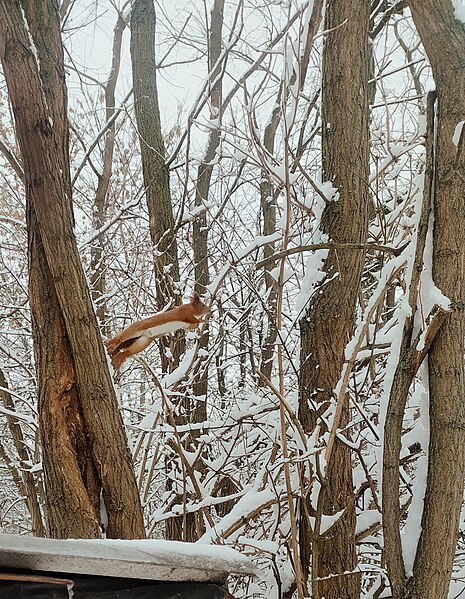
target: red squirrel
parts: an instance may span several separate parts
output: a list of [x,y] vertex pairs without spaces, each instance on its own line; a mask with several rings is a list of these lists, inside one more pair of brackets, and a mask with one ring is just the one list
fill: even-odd
[[111,359],[114,369],[118,370],[126,359],[142,351],[155,339],[179,329],[192,330],[198,327],[202,322],[201,317],[207,314],[210,310],[201,300],[197,293],[193,292],[190,302],[163,312],[158,313],[151,317],[133,323],[112,339],[107,340],[105,344]]

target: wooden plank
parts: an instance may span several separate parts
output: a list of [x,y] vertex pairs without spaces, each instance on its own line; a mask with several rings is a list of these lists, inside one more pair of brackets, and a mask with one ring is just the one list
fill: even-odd
[[0,534],[0,566],[4,567],[53,572],[77,573],[104,576],[111,576],[164,581],[205,581],[223,583],[229,574],[257,574],[257,569],[249,560],[231,548],[216,546],[156,540],[137,540],[133,541],[111,540],[60,540]]

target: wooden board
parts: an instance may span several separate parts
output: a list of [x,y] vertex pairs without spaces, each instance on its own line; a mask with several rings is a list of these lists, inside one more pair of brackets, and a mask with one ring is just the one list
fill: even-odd
[[136,578],[163,581],[206,581],[223,583],[229,574],[257,574],[257,569],[249,560],[231,548],[216,546],[169,541],[149,540],[124,541],[120,540],[58,540],[12,535],[0,534],[0,567],[15,568],[48,572],[78,573],[105,576]]

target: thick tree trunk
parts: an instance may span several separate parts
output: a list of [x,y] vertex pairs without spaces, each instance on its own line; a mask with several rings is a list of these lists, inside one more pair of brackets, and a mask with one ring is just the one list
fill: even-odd
[[452,312],[436,335],[429,354],[430,410],[430,438],[427,481],[421,532],[412,577],[406,597],[414,599],[446,599],[448,593],[456,544],[460,511],[463,500],[463,487],[465,467],[465,386],[463,352],[463,343],[465,332],[465,218],[463,206],[463,195],[465,172],[465,136],[462,128],[457,146],[452,142],[457,125],[465,120],[465,29],[463,24],[454,18],[454,9],[451,0],[411,0],[410,5],[414,21],[432,67],[437,93],[437,148],[436,152],[433,205],[434,214],[433,253],[433,278],[437,286],[451,301]]
[[[29,298],[33,322],[34,344],[38,386],[39,424],[40,428],[46,497],[47,535],[56,538],[66,538],[76,536],[80,538],[98,537],[100,533],[100,516],[99,511],[100,481],[93,465],[78,396],[76,374],[58,300],[42,246],[39,230],[32,205],[27,202],[27,218],[29,241]],[[56,363],[60,363],[60,378],[56,377]]]
[[[157,301],[159,311],[171,303],[180,304],[181,296],[177,288],[179,277],[178,255],[168,169],[165,159],[165,147],[161,126],[156,78],[155,33],[156,18],[153,0],[135,0],[132,7],[131,18],[131,54],[136,118],[140,143],[144,181],[149,217],[150,236],[156,252],[155,266]],[[184,333],[180,333],[159,340],[162,371],[165,372],[178,366],[181,357],[185,351]],[[166,521],[166,538],[176,540],[197,540],[195,517],[188,513],[185,517],[173,517]],[[191,407],[187,400],[181,400],[182,410],[190,414]],[[185,415],[177,419],[179,424],[184,424]],[[170,360],[167,356],[166,350],[174,357]],[[170,491],[172,486],[168,478],[167,486]],[[169,460],[166,468],[172,469]]]
[[[161,126],[156,76],[155,39],[155,10],[153,0],[134,0],[131,15],[131,54],[135,111],[140,143],[144,183],[149,216],[150,235],[155,251],[155,267],[157,302],[158,311],[169,305],[181,303],[182,295],[178,289],[179,275],[178,253],[168,171],[165,158],[165,147]],[[162,369],[165,372],[176,367],[185,350],[184,334],[180,333],[171,337],[167,336],[159,340]],[[168,359],[166,349],[174,356],[172,360]]]
[[29,287],[39,392],[40,422],[43,446],[49,534],[56,536],[98,536],[100,519],[98,504],[102,492],[108,518],[107,537],[144,537],[143,517],[122,419],[107,364],[107,360],[74,236],[68,156],[67,100],[58,10],[52,1],[24,3],[24,14],[20,2],[0,0],[0,55],[13,111],[25,174],[30,273]]
[[[325,25],[326,33],[323,55],[322,110],[323,177],[338,189],[338,195],[324,210],[321,227],[333,243],[365,243],[367,238],[370,203],[368,184],[369,170],[369,122],[368,89],[369,60],[368,29],[370,6],[369,0],[329,0],[326,5]],[[351,337],[364,262],[364,252],[360,250],[331,250],[324,264],[325,277],[311,299],[307,313],[301,321],[301,355],[299,417],[306,430],[311,434],[318,421],[318,417],[328,406],[342,370],[345,346]],[[350,449],[337,439],[326,470],[325,482],[320,495],[319,508],[323,514],[332,515],[345,508],[344,514],[331,529],[331,535],[311,535],[306,517],[302,516],[300,534],[301,556],[304,574],[308,573],[311,559],[312,591],[314,598],[339,599],[357,599],[360,593],[360,575],[356,572],[355,527],[355,510],[352,479]],[[349,420],[349,407],[346,401],[339,428],[344,429]]]

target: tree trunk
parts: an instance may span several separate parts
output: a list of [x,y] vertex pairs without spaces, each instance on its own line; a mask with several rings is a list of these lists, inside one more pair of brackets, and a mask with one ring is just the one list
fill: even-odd
[[102,493],[108,518],[107,537],[144,537],[143,517],[122,420],[107,364],[107,360],[74,236],[68,152],[67,100],[58,9],[51,0],[24,3],[24,14],[20,3],[0,0],[0,53],[22,155],[26,184],[26,206],[29,248],[29,288],[39,392],[39,416],[42,438],[49,534],[57,537],[74,536],[94,537],[100,534],[99,501]]
[[454,18],[454,10],[451,0],[411,0],[410,5],[414,21],[432,67],[437,93],[437,149],[436,153],[433,203],[434,219],[433,246],[433,281],[451,301],[452,311],[434,339],[429,355],[430,433],[427,482],[421,531],[412,577],[406,597],[417,599],[447,599],[456,545],[460,511],[462,503],[465,466],[465,385],[463,355],[463,343],[465,332],[465,219],[463,211],[463,183],[465,175],[465,137],[462,129],[457,146],[452,142],[457,125],[465,120],[465,29],[463,24]]
[[[276,262],[272,261],[264,267],[267,310],[267,324],[260,364],[260,371],[267,379],[271,380],[274,353],[277,334],[277,298],[278,294],[277,283],[270,273],[276,267]],[[262,169],[260,185],[260,202],[263,222],[262,235],[267,236],[273,234],[276,230],[276,193],[269,173]],[[274,144],[276,132],[282,115],[280,103],[282,92],[281,86],[270,120],[265,129],[263,139],[263,146],[270,155],[274,155]],[[271,257],[275,252],[275,243],[271,242],[263,246],[263,260]],[[257,386],[265,386],[265,380],[259,377]]]
[[400,458],[402,446],[402,428],[410,387],[425,356],[426,342],[421,353],[417,349],[418,337],[414,335],[414,326],[417,308],[424,253],[430,219],[435,148],[435,115],[434,106],[436,94],[431,92],[428,97],[426,144],[425,180],[421,211],[416,234],[416,244],[414,260],[408,291],[409,315],[405,318],[398,362],[393,379],[385,419],[384,434],[382,489],[383,525],[385,559],[393,597],[397,599],[405,590],[406,576],[401,537],[401,526],[402,510],[400,504],[401,497],[400,482]]
[[[156,18],[153,0],[135,0],[132,7],[131,18],[131,54],[136,118],[140,142],[144,182],[149,216],[150,235],[156,253],[155,269],[158,310],[162,309],[171,303],[180,304],[181,296],[178,289],[179,273],[178,255],[169,179],[169,172],[165,159],[165,147],[161,127],[156,78],[155,37],[155,28]],[[178,366],[181,357],[185,351],[184,332],[159,339],[162,371],[165,372]],[[173,517],[166,521],[166,538],[176,540],[197,540],[195,517],[188,513],[185,517]],[[189,402],[185,398],[180,401],[182,411],[191,412]],[[168,477],[167,486],[169,492],[173,486]],[[171,469],[172,465],[168,458],[167,469]],[[172,356],[171,361],[167,356],[167,349]],[[176,446],[172,445],[173,451],[176,452]]]
[[[107,303],[105,298],[106,278],[105,249],[104,251],[105,235],[98,233],[91,247],[90,268],[90,280],[93,300],[96,307],[96,313],[105,336],[109,334],[107,323]],[[116,129],[115,120],[106,132],[102,161],[102,170],[98,177],[98,183],[93,206],[93,229],[98,232],[105,223],[108,207],[108,193],[112,172]],[[127,22],[120,13],[114,29],[114,34],[112,54],[112,64],[108,79],[105,85],[105,117],[107,124],[115,114],[115,90],[120,69],[122,41]]]
[[[220,142],[220,131],[222,92],[222,65],[216,65],[221,55],[224,0],[215,0],[211,12],[208,61],[208,67],[210,75],[210,120],[219,123],[210,130],[206,152],[198,170],[195,199],[195,207],[200,207],[207,202],[216,155]],[[206,211],[204,209],[193,221],[193,245],[195,272],[195,289],[200,294],[204,294],[210,281],[208,253],[208,227]],[[199,398],[192,417],[192,422],[202,422],[206,420],[206,399],[208,387],[208,369],[200,360],[194,375],[195,379],[193,387],[194,395]],[[209,339],[208,330],[204,330],[199,346],[201,350],[207,350]]]
[[[369,127],[368,78],[370,57],[368,39],[370,4],[368,0],[331,0],[326,4],[325,27],[326,33],[323,54],[322,111],[323,115],[322,131],[323,177],[338,189],[338,196],[326,206],[320,226],[333,243],[365,243],[367,239],[370,202],[368,185],[369,171]],[[314,431],[319,416],[329,405],[344,364],[344,349],[352,334],[364,260],[364,250],[330,250],[323,267],[325,276],[311,299],[307,313],[301,321],[301,352],[299,418],[308,433]],[[350,449],[337,439],[328,465],[319,503],[320,513],[332,515],[345,508],[345,513],[331,529],[331,535],[317,534],[311,539],[308,520],[304,515],[301,520],[300,533],[301,556],[304,575],[308,573],[311,559],[312,591],[314,598],[339,599],[356,599],[360,593],[360,574],[355,572],[357,563],[355,544],[355,512]],[[344,429],[349,420],[349,406],[346,400],[339,428]]]
[[[134,0],[131,15],[131,40],[130,45],[133,77],[134,105],[140,143],[144,183],[149,216],[150,234],[155,253],[155,267],[157,306],[159,311],[171,304],[180,304],[182,298],[179,288],[179,271],[178,254],[168,169],[165,158],[165,146],[161,128],[156,77],[155,38],[155,11],[153,0]],[[180,333],[170,336],[159,339],[162,371],[165,372],[176,367],[185,350],[184,334]],[[167,349],[173,357],[172,362],[167,356]]]
[[[208,61],[208,67],[210,75],[210,118],[212,123],[217,121],[219,125],[211,127],[204,157],[198,168],[194,206],[201,207],[207,202],[216,154],[220,143],[220,132],[222,89],[222,65],[216,65],[221,55],[224,0],[215,0],[211,12]],[[176,419],[177,424],[206,422],[207,417],[208,368],[206,360],[199,357],[194,368],[192,389],[195,400],[184,400],[184,414],[177,414]],[[204,294],[210,281],[209,267],[208,230],[207,214],[203,209],[193,221],[193,244],[195,283],[195,290],[200,294]],[[167,520],[167,538],[195,542],[205,532],[202,511]],[[189,452],[196,451],[199,432],[195,431],[188,435],[183,444]],[[201,352],[208,349],[209,337],[208,328],[205,327],[198,346]],[[201,454],[192,468],[200,472],[204,469]],[[178,500],[182,503],[183,497],[179,496]]]

